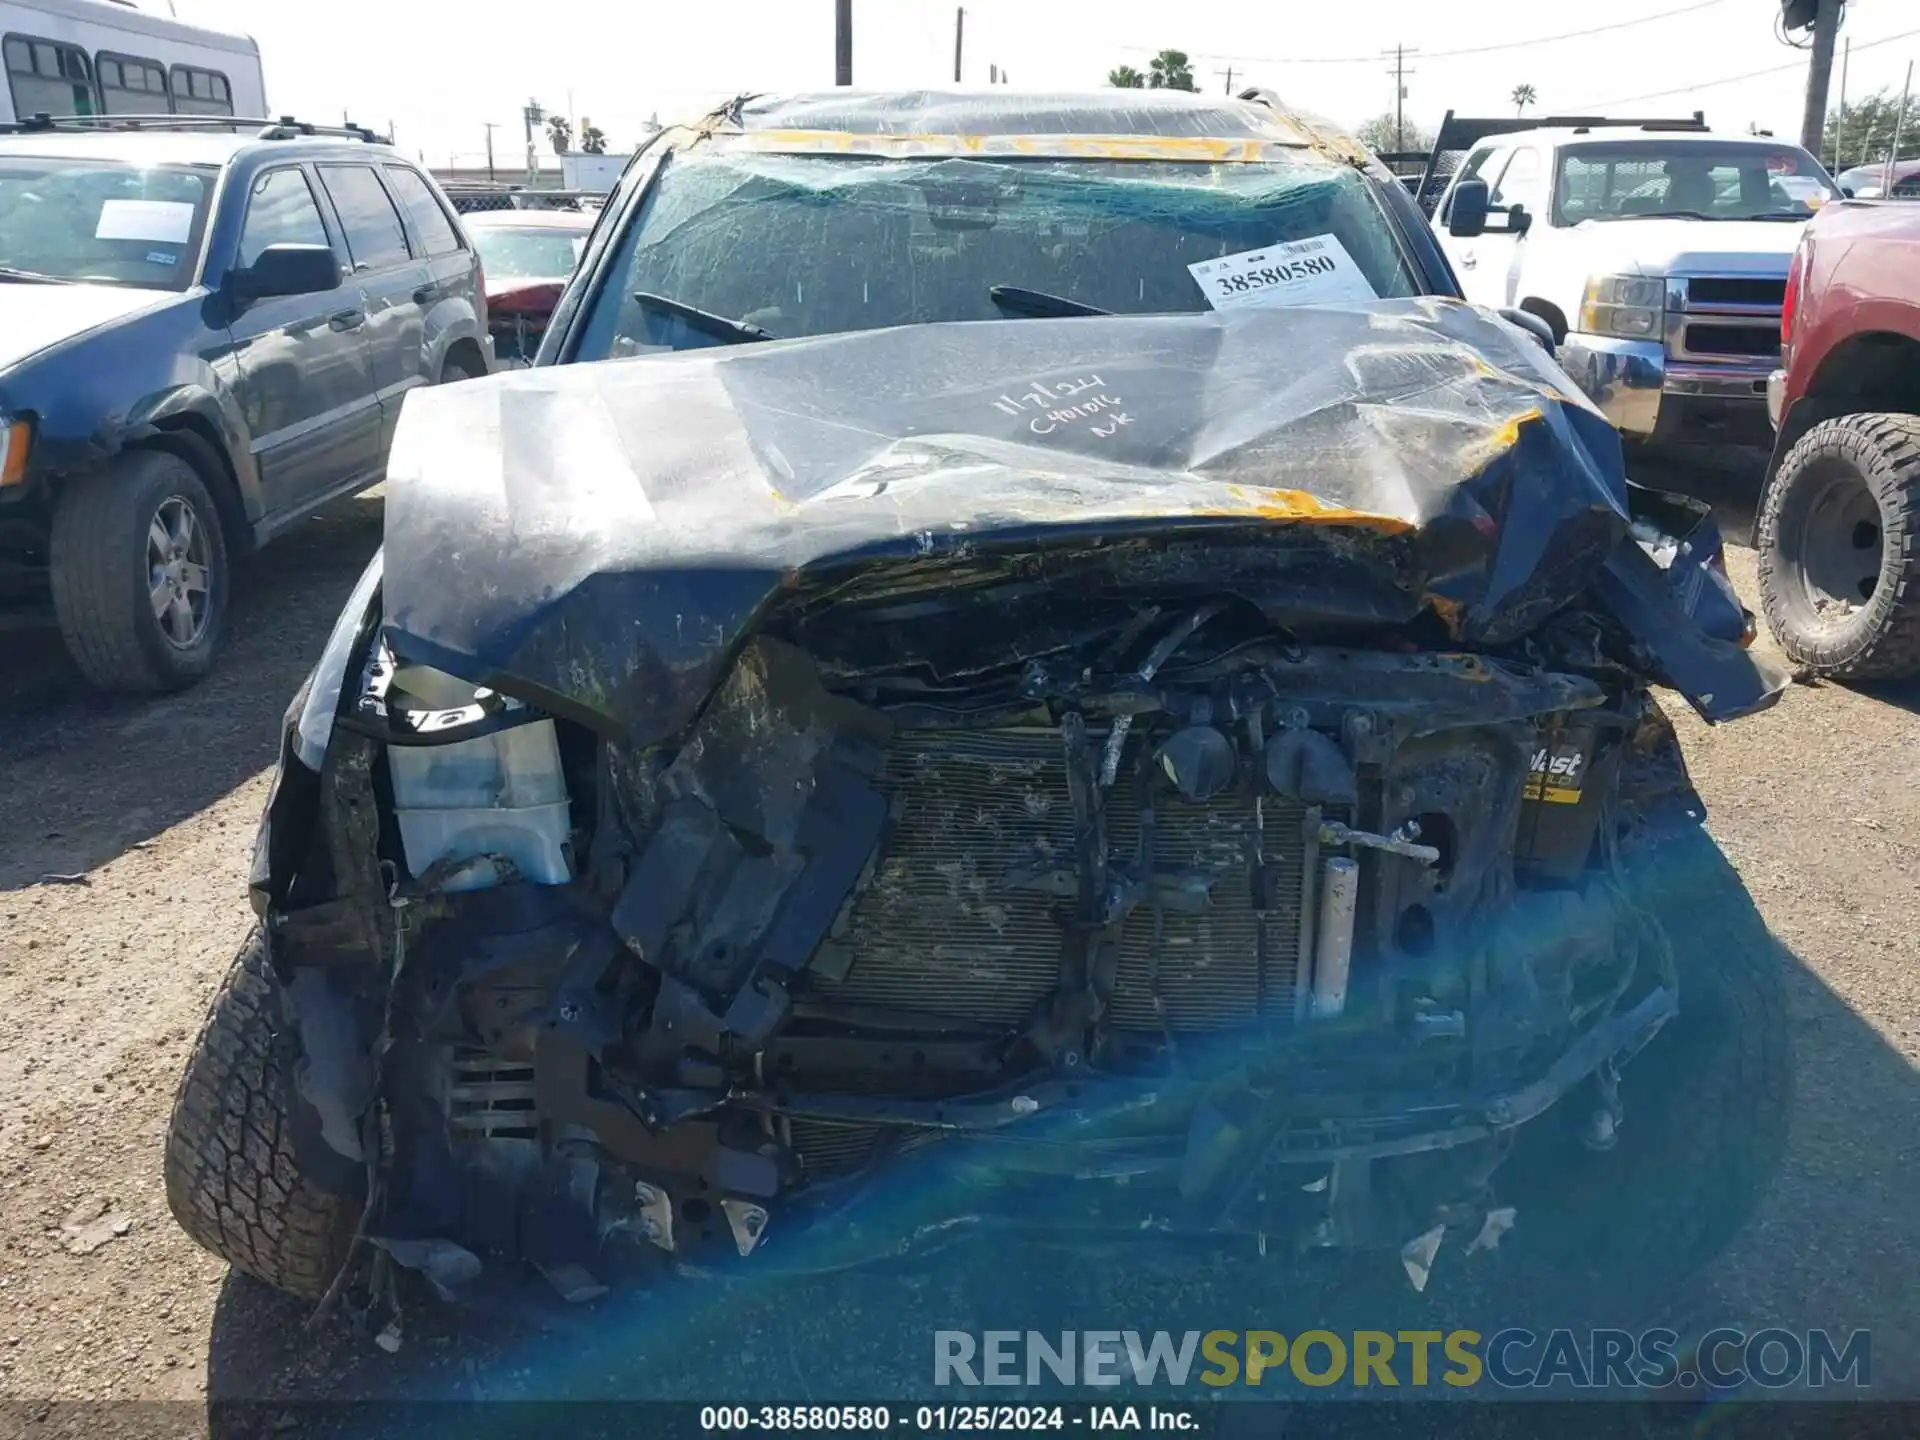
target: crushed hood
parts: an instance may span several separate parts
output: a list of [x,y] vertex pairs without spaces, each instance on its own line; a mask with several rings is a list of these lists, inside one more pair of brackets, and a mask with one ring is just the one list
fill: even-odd
[[[396,653],[534,700],[610,733],[661,739],[687,724],[742,638],[783,595],[889,566],[894,570],[1197,536],[1240,544],[1283,526],[1368,558],[1378,613],[1407,617],[1429,607],[1463,644],[1498,644],[1524,633],[1584,590],[1628,531],[1627,498],[1618,437],[1524,333],[1456,301],[1425,299],[1234,313],[931,325],[519,372],[410,395],[389,466],[384,608]],[[1231,575],[1193,574],[1190,583],[1234,589]]]

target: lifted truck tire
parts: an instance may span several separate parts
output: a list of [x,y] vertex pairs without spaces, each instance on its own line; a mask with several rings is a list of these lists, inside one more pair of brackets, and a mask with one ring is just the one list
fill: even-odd
[[[68,652],[86,680],[98,689],[127,692],[173,691],[189,687],[209,673],[224,631],[229,591],[229,566],[219,511],[202,478],[188,461],[168,451],[136,450],[122,454],[94,473],[73,477],[60,487],[52,517],[50,555],[51,589],[58,624]],[[162,588],[179,582],[170,596]]]
[[292,1041],[284,1026],[279,981],[272,970],[261,930],[257,926],[243,943],[206,1019],[178,1091],[169,1126],[164,1164],[167,1201],[176,1220],[192,1239],[236,1268],[281,1290],[306,1298],[321,1298],[348,1256],[359,1210],[353,1199],[325,1191],[302,1174],[294,1145],[290,1112]]
[[1869,412],[1829,420],[1814,427],[1791,448],[1768,489],[1757,525],[1758,578],[1768,625],[1789,657],[1819,673],[1844,678],[1888,678],[1920,673],[1920,416]]

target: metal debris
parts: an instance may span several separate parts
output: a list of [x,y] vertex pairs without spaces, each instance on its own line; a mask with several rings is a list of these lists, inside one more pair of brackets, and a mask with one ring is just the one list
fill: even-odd
[[640,1182],[635,1188],[635,1204],[640,1213],[635,1227],[641,1236],[659,1248],[671,1253],[676,1250],[673,1229],[673,1210],[671,1198],[662,1188]]
[[582,1266],[569,1262],[547,1264],[536,1262],[536,1267],[563,1300],[570,1304],[586,1303],[608,1294],[609,1287],[599,1281]]
[[720,1202],[720,1207],[727,1220],[739,1254],[743,1258],[751,1254],[763,1236],[768,1217],[768,1211],[760,1205],[727,1197]]
[[1430,1230],[1410,1241],[1401,1249],[1400,1256],[1410,1282],[1416,1291],[1423,1293],[1427,1285],[1433,1261],[1446,1232],[1446,1225],[1437,1225]]
[[1490,1252],[1497,1248],[1503,1236],[1514,1227],[1516,1213],[1515,1206],[1496,1207],[1488,1212],[1480,1232],[1468,1246],[1466,1253],[1470,1255],[1484,1250]]
[[477,1255],[454,1242],[439,1238],[417,1239],[395,1239],[369,1236],[369,1242],[386,1251],[397,1264],[422,1274],[442,1299],[452,1301],[460,1288],[480,1275],[484,1265]]

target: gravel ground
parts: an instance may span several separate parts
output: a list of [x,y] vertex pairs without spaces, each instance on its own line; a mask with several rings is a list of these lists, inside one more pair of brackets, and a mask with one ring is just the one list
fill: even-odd
[[[237,587],[236,640],[213,679],[195,692],[151,703],[87,697],[53,643],[15,636],[0,655],[0,1130],[0,1401],[0,1430],[103,1432],[108,1412],[59,1402],[168,1401],[169,1434],[303,1429],[312,1412],[272,1409],[310,1399],[676,1392],[687,1375],[735,1376],[743,1389],[796,1401],[890,1392],[887,1373],[925,1377],[933,1328],[1023,1324],[1034,1281],[1017,1255],[932,1278],[851,1279],[793,1294],[717,1291],[643,1297],[579,1322],[541,1312],[505,1320],[413,1316],[402,1352],[389,1357],[339,1323],[306,1333],[304,1312],[195,1249],[170,1222],[159,1166],[172,1091],[206,1005],[249,921],[243,882],[282,711],[378,535],[378,502],[363,499],[332,510],[249,566]],[[1872,1329],[1874,1393],[1920,1398],[1920,1076],[1920,932],[1912,922],[1920,892],[1919,688],[1866,691],[1797,685],[1772,713],[1719,730],[1676,716],[1715,834],[1774,934],[1792,952],[1791,1022],[1798,1068],[1788,1160],[1749,1224],[1687,1299],[1688,1313],[1713,1323]],[[1083,1327],[1292,1326],[1286,1292],[1264,1294],[1265,1313],[1220,1314],[1209,1290],[1118,1273],[1073,1304]],[[1729,532],[1744,540],[1752,471],[1695,472],[1684,477],[1725,506]],[[1734,577],[1752,601],[1752,555],[1734,551]],[[271,1401],[268,1412],[223,1410],[227,1401]]]

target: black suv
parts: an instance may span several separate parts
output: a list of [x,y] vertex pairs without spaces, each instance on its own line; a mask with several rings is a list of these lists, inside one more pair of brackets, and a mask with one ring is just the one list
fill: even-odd
[[56,120],[0,127],[0,606],[14,613],[51,607],[75,664],[96,687],[134,691],[184,688],[208,672],[223,633],[231,556],[258,546],[326,501],[380,481],[403,399],[411,387],[487,374],[490,362],[480,265],[451,208],[428,175],[361,129],[219,119],[202,130],[180,117]]
[[[1716,721],[1770,705],[1785,683],[1752,660],[1707,507],[1627,486],[1618,437],[1524,332],[1464,303],[1414,199],[1365,150],[1266,101],[1124,90],[1094,95],[856,94],[748,98],[650,142],[609,200],[532,370],[420,397],[402,419],[383,543],[294,705],[250,880],[260,923],[239,953],[182,1081],[164,1163],[172,1213],[208,1249],[294,1294],[366,1293],[345,1266],[422,1268],[445,1294],[529,1260],[570,1300],[677,1265],[822,1271],[986,1235],[963,1262],[1011,1267],[1077,1304],[1090,1277],[1199,1274],[1186,1243],[1378,1250],[1414,1284],[1486,1250],[1542,1194],[1500,1264],[1663,1281],[1712,1253],[1783,1135],[1788,1049],[1771,951],[1722,939],[1752,910],[1704,830],[1656,681]],[[1623,1114],[1635,1117],[1613,1170],[1558,1162],[1611,1146]],[[1551,1162],[1500,1174],[1516,1142]]]

